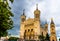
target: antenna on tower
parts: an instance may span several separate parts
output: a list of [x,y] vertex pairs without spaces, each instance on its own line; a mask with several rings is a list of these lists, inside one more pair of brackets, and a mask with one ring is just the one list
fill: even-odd
[[36,4],[36,8],[38,11],[38,4]]

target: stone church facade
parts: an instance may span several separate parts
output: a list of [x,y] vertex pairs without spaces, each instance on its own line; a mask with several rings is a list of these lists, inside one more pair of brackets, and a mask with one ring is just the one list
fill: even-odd
[[[38,38],[40,34],[41,36],[42,32],[45,37],[46,37],[47,32],[48,34],[48,26],[47,22],[45,23],[44,28],[41,26],[40,15],[41,14],[39,9],[38,8],[38,3],[36,6],[36,10],[34,12],[34,18],[30,18],[26,19],[26,16],[24,11],[23,10],[23,15],[21,15],[21,19],[20,30],[20,39],[25,40],[23,39],[28,40],[35,40],[39,41],[39,38]],[[53,21],[53,19],[51,19],[50,28],[50,41],[57,41],[56,33],[55,29],[55,25]]]

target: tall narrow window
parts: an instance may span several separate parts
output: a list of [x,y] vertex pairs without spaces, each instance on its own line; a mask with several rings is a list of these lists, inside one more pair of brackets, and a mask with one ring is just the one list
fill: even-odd
[[25,29],[25,34],[27,32]]
[[31,33],[33,30],[34,29],[31,29]]
[[30,30],[31,29],[28,29],[28,33]]

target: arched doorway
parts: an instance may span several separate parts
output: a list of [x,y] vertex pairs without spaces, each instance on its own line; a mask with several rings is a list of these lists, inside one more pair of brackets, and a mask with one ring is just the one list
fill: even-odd
[[53,41],[54,41],[54,40],[53,39]]

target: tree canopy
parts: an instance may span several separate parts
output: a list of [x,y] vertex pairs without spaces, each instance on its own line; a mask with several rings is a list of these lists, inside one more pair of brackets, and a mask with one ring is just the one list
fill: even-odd
[[[13,27],[13,22],[11,17],[13,17],[14,16],[11,11],[11,9],[7,0],[0,0],[0,37],[3,36],[9,35],[8,34],[7,30],[14,28]],[[12,3],[13,3],[13,0],[8,0]]]
[[50,41],[50,38],[48,32],[45,37],[42,32],[42,35],[39,36],[40,41]]
[[43,36],[43,31],[42,33],[39,37],[40,41],[44,41],[45,39],[44,34]]
[[20,38],[17,37],[11,37],[7,40],[12,41],[18,41],[16,40]]
[[59,40],[60,41],[60,37]]
[[46,35],[45,41],[46,40],[50,41],[50,38],[48,32]]

